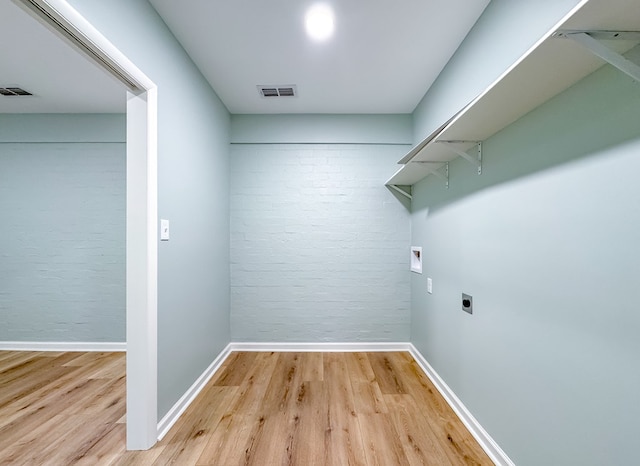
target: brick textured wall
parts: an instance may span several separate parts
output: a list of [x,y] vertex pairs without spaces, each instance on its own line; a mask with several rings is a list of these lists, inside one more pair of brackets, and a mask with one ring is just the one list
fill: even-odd
[[98,341],[125,342],[125,143],[94,143],[16,144],[0,143],[0,341]]
[[408,149],[402,145],[237,145],[231,147],[231,338],[236,341],[409,341],[409,257],[410,225],[409,214],[383,184],[391,174],[395,163]]

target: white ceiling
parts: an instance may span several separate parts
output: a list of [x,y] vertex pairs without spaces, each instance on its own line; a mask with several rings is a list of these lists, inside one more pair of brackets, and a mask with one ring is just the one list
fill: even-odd
[[[149,0],[165,21],[228,108],[233,113],[411,113],[490,0],[343,0],[330,2],[336,14],[336,34],[329,42],[315,43],[306,37],[303,24],[305,11],[315,0]],[[33,97],[0,97],[0,113],[119,113],[125,111],[125,91],[122,85],[25,13],[10,0],[0,1],[0,87],[17,85],[33,93]],[[259,97],[258,84],[297,85],[298,97],[270,99]]]
[[[232,113],[411,113],[490,1],[488,0],[327,0],[335,12],[336,31],[331,41],[316,44],[306,37],[304,29],[304,13],[317,0],[149,0],[170,28]],[[260,98],[256,85],[297,85],[299,98]]]

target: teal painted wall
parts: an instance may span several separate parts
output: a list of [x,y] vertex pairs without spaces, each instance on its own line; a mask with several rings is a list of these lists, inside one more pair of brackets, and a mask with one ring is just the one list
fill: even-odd
[[275,143],[330,144],[412,144],[412,116],[408,114],[399,115],[317,114],[299,115],[270,115],[266,117],[262,115],[231,115],[231,143],[255,143],[262,144]]
[[53,342],[125,342],[125,119],[123,115],[0,115],[0,214],[2,221],[0,236],[0,341]]
[[126,138],[126,118],[124,114],[0,114],[0,142],[7,143],[15,142],[22,143],[62,143],[71,142],[75,143],[84,142],[93,143],[97,142],[106,143],[124,143]]
[[171,241],[159,243],[158,362],[158,414],[161,419],[230,341],[229,318],[229,113],[147,0],[69,0],[75,8],[158,85],[159,216],[171,221]]
[[[640,315],[635,308],[634,293],[640,278],[640,191],[636,175],[640,169],[640,85],[608,65],[484,142],[483,174],[478,177],[466,162],[458,160],[451,164],[451,188],[447,191],[438,180],[427,178],[414,187],[412,219],[412,242],[424,246],[424,275],[412,275],[412,342],[517,465],[564,464],[596,465],[636,463],[635,442],[640,405],[638,359],[640,355]],[[463,291],[474,297],[474,315],[459,310]],[[426,277],[433,278],[433,295],[426,292]]]
[[[407,341],[409,337],[409,213],[384,185],[390,170],[410,147],[410,119],[406,116],[361,116],[295,115],[295,124],[287,116],[232,117],[232,132],[237,140],[254,143],[231,145],[231,325],[233,341],[301,342]],[[337,141],[344,144],[328,144]]]

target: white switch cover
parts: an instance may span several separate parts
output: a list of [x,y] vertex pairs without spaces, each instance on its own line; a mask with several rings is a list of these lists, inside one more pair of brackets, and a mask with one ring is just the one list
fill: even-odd
[[427,278],[427,289],[428,293],[432,294],[432,280],[431,278]]
[[169,220],[164,219],[160,219],[160,240],[163,241],[167,241],[170,239]]

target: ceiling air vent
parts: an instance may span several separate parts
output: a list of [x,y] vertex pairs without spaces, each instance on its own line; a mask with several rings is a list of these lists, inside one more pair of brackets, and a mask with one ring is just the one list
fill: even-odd
[[293,97],[297,96],[297,91],[295,85],[284,85],[280,86],[270,85],[259,85],[257,86],[261,96],[266,98],[269,97]]
[[5,96],[29,96],[34,95],[29,92],[21,88],[17,87],[0,87],[0,95]]

